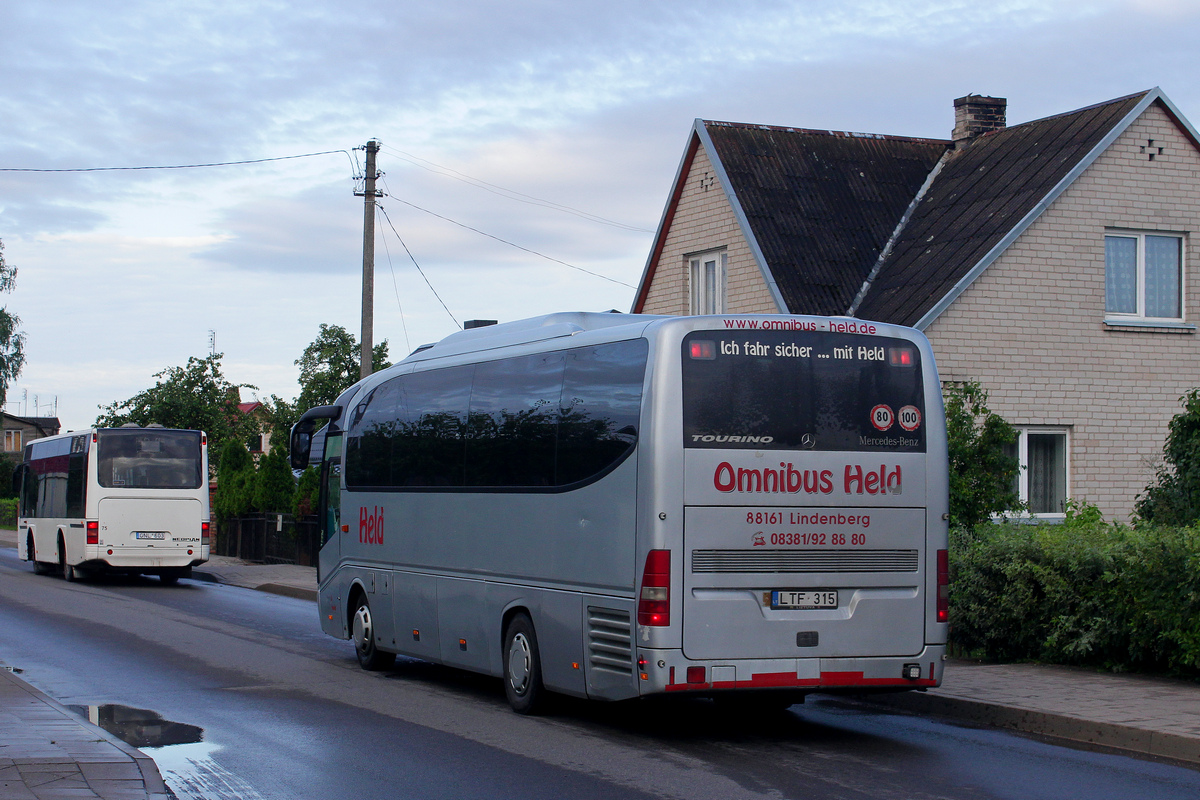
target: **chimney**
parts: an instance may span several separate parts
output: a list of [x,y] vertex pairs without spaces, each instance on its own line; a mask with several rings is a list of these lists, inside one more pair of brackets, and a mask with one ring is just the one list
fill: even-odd
[[952,135],[953,140],[957,142],[970,139],[987,132],[1004,129],[1006,125],[1006,99],[973,95],[968,95],[954,100],[955,124]]

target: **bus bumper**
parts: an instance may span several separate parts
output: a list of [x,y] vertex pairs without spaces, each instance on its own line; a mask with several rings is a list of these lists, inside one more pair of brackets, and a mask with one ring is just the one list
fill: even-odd
[[932,688],[940,685],[944,671],[945,645],[926,645],[921,653],[909,656],[858,658],[756,659],[738,660],[688,660],[680,650],[656,650],[639,648],[637,679],[640,695],[686,692],[709,694],[731,691],[786,690],[808,692],[857,693],[879,691],[897,691]]

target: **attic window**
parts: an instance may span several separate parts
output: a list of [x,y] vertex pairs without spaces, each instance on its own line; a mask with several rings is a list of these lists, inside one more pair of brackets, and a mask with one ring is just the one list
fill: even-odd
[[1129,233],[1109,234],[1105,236],[1106,296],[1106,319],[1113,323],[1122,320],[1182,320],[1182,236],[1153,233]]
[[722,314],[725,310],[725,278],[727,255],[723,249],[687,256],[688,264],[690,291],[689,313],[693,315]]

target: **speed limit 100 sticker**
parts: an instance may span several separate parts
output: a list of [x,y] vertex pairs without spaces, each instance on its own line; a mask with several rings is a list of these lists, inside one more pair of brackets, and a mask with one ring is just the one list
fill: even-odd
[[921,423],[921,413],[919,409],[912,405],[906,405],[899,410],[898,415],[898,421],[901,428],[911,433],[919,428]]
[[886,431],[891,428],[895,421],[894,413],[890,406],[883,404],[879,404],[872,408],[870,414],[872,425],[879,431]]

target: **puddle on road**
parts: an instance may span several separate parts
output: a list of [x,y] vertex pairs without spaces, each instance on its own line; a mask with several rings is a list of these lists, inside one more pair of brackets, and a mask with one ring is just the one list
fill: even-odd
[[204,741],[204,730],[198,726],[166,720],[158,712],[115,704],[94,706],[71,706],[72,710],[154,759],[165,782],[178,800],[261,800],[261,796],[254,788],[216,762],[212,756],[222,748],[218,745]]

